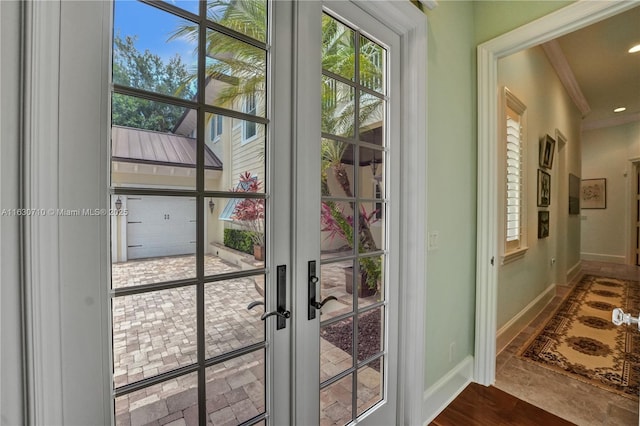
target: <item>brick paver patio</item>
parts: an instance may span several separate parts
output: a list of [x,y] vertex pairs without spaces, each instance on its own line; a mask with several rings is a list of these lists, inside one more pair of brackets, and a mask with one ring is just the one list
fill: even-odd
[[[195,285],[115,298],[113,304],[114,383],[117,387],[197,362],[196,331],[196,296]],[[263,280],[261,276],[221,281],[205,285],[205,301],[206,359],[264,340],[264,322],[259,319],[264,309],[260,306],[248,311],[246,305],[255,300],[264,300],[255,285]],[[207,423],[215,425],[236,425],[264,412],[264,352],[257,351],[210,367],[207,371]],[[192,373],[116,398],[116,425],[197,425],[197,373]],[[195,275],[195,256],[173,256],[113,264],[112,272],[113,287],[117,288],[173,280],[191,278]],[[343,424],[351,420],[351,382],[346,386],[343,379],[321,392],[321,425]],[[344,273],[339,265],[329,269],[325,264],[323,268],[323,297],[334,294],[341,303],[331,302],[325,308],[325,316],[351,311],[352,296],[344,291]],[[358,372],[358,414],[380,401],[380,373],[366,366]],[[349,368],[350,355],[321,338],[321,375],[323,380]],[[209,275],[238,271],[240,267],[208,254],[205,259],[205,273]],[[374,303],[374,299],[361,299],[361,303]]]

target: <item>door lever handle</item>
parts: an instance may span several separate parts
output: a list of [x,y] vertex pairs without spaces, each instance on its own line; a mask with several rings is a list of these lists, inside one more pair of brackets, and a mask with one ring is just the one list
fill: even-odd
[[310,302],[313,307],[319,310],[320,309],[327,303],[332,300],[339,300],[334,296],[328,296],[320,302],[315,301],[311,302]]
[[[277,308],[275,311],[265,312],[260,316],[262,321],[271,316],[277,316],[276,330],[286,328],[286,320],[291,317],[291,312],[286,309],[286,265],[278,265],[276,269],[276,278],[277,290],[276,294]],[[250,310],[259,305],[265,305],[264,301],[252,301],[246,308]]]
[[[260,320],[264,320],[269,317],[274,315],[284,319],[288,319],[291,315],[290,311],[286,310],[282,311],[277,310],[277,311],[266,312],[261,315]],[[265,305],[265,303],[261,301],[252,301],[247,307],[248,310],[250,310],[257,306],[264,305]]]
[[250,310],[257,306],[262,305],[264,305],[264,302],[262,301],[252,301],[247,307],[248,310]]
[[289,319],[291,315],[290,311],[286,310],[284,311],[276,311],[266,312],[261,316],[261,320],[263,320],[263,321],[267,318],[274,315],[284,319]]

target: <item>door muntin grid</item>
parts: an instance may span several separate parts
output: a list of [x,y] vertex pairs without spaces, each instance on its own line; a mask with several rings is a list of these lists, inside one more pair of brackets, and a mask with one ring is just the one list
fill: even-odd
[[[188,424],[228,421],[245,424],[258,424],[266,419],[266,372],[267,344],[265,323],[259,320],[260,313],[246,310],[249,300],[265,301],[268,273],[264,261],[247,254],[240,268],[228,259],[238,254],[223,244],[231,229],[235,231],[236,247],[262,241],[262,248],[268,247],[267,229],[269,206],[266,160],[268,154],[267,77],[268,1],[255,0],[236,3],[225,12],[223,2],[115,2],[110,181],[111,205],[124,213],[111,219],[112,258],[112,353],[114,364],[113,398],[116,424],[141,424],[172,417],[185,419]],[[136,34],[179,45],[168,53],[155,46],[138,48]],[[255,28],[238,27],[229,16],[239,17],[242,13],[258,22]],[[239,139],[242,123],[250,123],[256,134],[250,144]],[[179,245],[168,230],[176,226],[192,229]],[[223,131],[212,136],[209,122],[219,115]],[[251,95],[256,106],[250,113],[243,111],[243,99]],[[127,221],[127,211],[146,200],[154,199],[136,211],[132,221]],[[145,246],[154,257],[148,258],[128,245]],[[261,153],[248,161],[238,159],[250,149]],[[164,78],[149,78],[143,71],[158,72]],[[141,71],[139,62],[149,61],[155,65]],[[167,76],[182,73],[181,85]],[[145,25],[143,21],[153,14],[154,25]],[[127,236],[136,243],[127,245]],[[165,248],[167,256],[157,256]]]
[[[385,125],[387,118],[386,49],[356,28],[351,28],[326,11],[323,16],[322,119],[321,232],[321,298],[338,295],[338,301],[329,309],[323,309],[320,327],[321,344],[320,363],[321,422],[344,424],[351,422],[384,399],[386,346],[385,331],[385,311],[388,307],[386,298],[388,251],[386,237],[385,212],[389,207],[385,193],[386,160],[389,150]],[[347,294],[337,290],[341,284],[345,286]]]

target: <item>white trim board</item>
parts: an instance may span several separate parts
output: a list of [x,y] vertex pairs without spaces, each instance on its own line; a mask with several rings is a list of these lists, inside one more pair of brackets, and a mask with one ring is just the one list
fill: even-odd
[[578,261],[576,264],[569,268],[567,272],[566,281],[568,284],[571,283],[581,275],[581,261]]
[[582,260],[592,261],[596,261],[612,263],[621,264],[627,264],[626,256],[622,255],[611,255],[605,254],[591,253],[581,252],[580,254]]
[[478,46],[477,51],[478,73],[478,184],[477,230],[476,311],[475,349],[475,378],[477,382],[486,385],[492,384],[495,380],[497,289],[497,273],[493,264],[498,257],[497,249],[498,221],[497,207],[498,191],[496,171],[497,153],[497,145],[498,102],[497,65],[498,59],[551,40],[637,6],[635,2],[605,2],[577,1],[557,11],[500,36]]
[[[24,307],[26,350],[26,373],[27,421],[32,424],[63,424],[62,401],[62,339],[59,267],[56,250],[59,245],[59,220],[53,216],[36,217],[27,216],[22,218],[23,230],[23,263],[25,294]],[[58,117],[60,45],[60,2],[25,2],[24,21],[24,83],[22,96],[23,108],[23,183],[22,190],[25,209],[58,208],[58,165],[59,137]]]
[[532,320],[536,318],[553,299],[555,295],[556,284],[551,284],[524,308],[500,328],[497,332],[497,339],[496,344],[498,353],[505,349],[509,344]]
[[581,129],[583,132],[598,129],[612,127],[631,123],[640,121],[640,113],[635,113],[637,114],[633,114],[599,120],[583,121],[581,125]]
[[400,287],[400,292],[399,337],[398,380],[397,425],[419,425],[423,418],[422,395],[424,388],[425,367],[424,352],[425,337],[426,265],[426,226],[427,220],[425,216],[427,195],[423,188],[427,188],[427,175],[425,166],[427,159],[427,85],[423,74],[427,67],[427,17],[409,2],[386,2],[386,7],[380,7],[382,2],[357,2],[358,6],[386,24],[401,37],[401,90],[402,144],[401,157],[402,169],[400,178],[402,190],[400,204],[401,217],[400,236],[401,255],[400,266],[402,282],[414,284]]
[[460,394],[473,380],[473,364],[474,366],[473,356],[469,355],[432,386],[424,392],[423,399],[423,406],[424,418],[421,424],[426,426],[430,423]]

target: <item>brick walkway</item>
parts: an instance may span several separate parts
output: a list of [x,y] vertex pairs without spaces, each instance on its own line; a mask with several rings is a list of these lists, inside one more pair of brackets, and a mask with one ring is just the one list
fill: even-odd
[[[115,298],[113,305],[114,382],[117,387],[197,362],[196,343],[196,297],[195,286],[172,289]],[[256,288],[255,278],[242,278],[207,284],[205,292],[206,359],[264,340],[264,322],[259,319],[264,309],[258,307],[249,312],[246,305],[255,300],[264,300]],[[265,404],[264,385],[264,352],[258,351],[209,368],[207,372],[207,403],[208,423],[215,425],[236,425],[263,412]],[[116,398],[116,424],[150,425],[197,425],[197,374],[192,373]],[[115,288],[180,279],[192,278],[195,274],[195,256],[178,256],[126,262],[112,265],[112,280]],[[351,409],[350,382],[347,399],[342,380],[322,392],[322,424],[344,424],[343,420],[349,421]],[[325,315],[334,315],[351,310],[351,296],[344,291],[344,273],[340,265],[322,267],[324,296],[335,295],[341,303],[332,302],[325,307]],[[380,400],[380,373],[366,366],[358,375],[358,413]],[[326,378],[338,371],[343,371],[350,355],[321,339],[321,375]],[[240,267],[208,254],[205,259],[205,273],[209,275],[237,271]],[[365,303],[374,303],[374,298]]]

